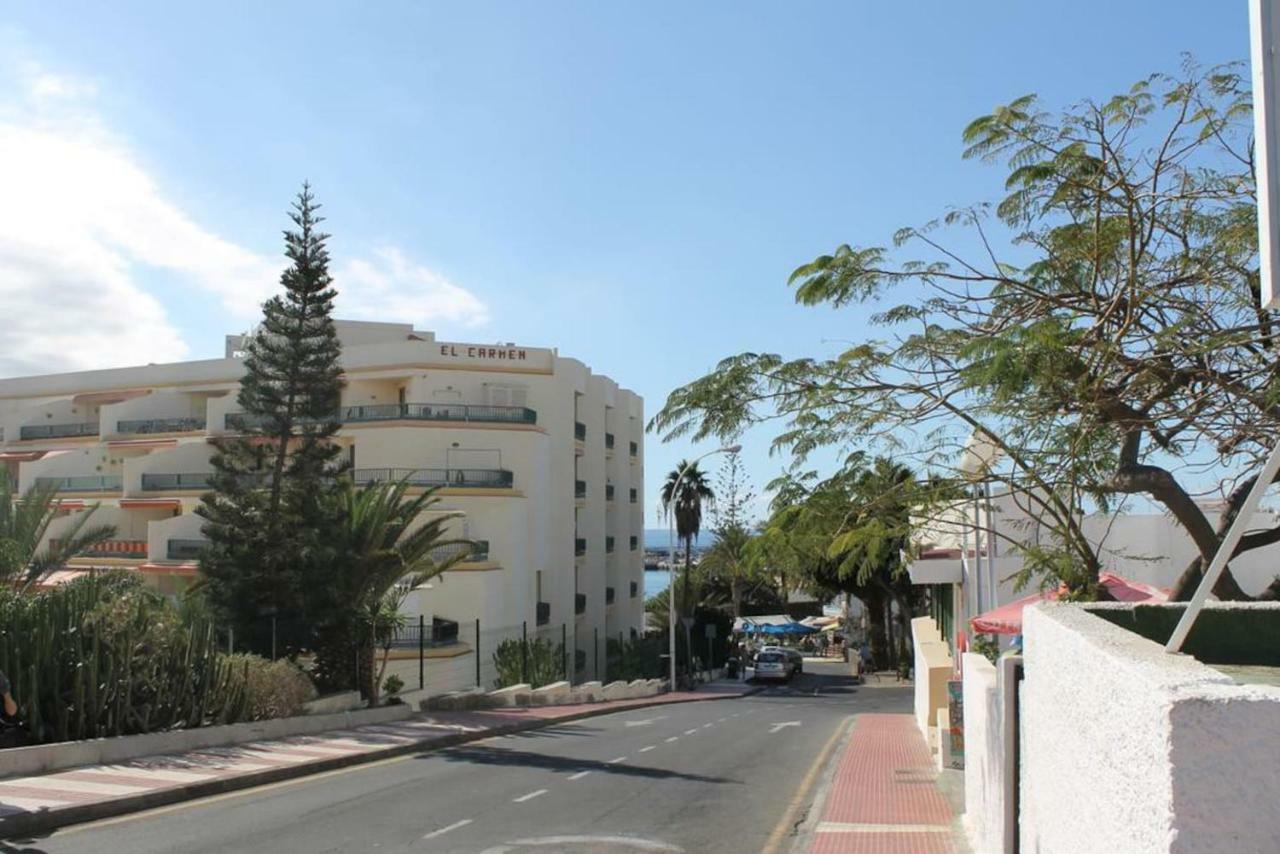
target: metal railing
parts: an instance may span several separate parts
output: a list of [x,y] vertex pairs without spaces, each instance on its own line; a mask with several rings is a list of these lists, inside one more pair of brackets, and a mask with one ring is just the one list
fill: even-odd
[[585,498],[587,493],[587,483],[583,480],[575,480],[575,498]]
[[615,551],[615,538],[612,536],[606,536],[605,541],[605,549],[606,553],[611,553]]
[[632,440],[629,444],[629,455],[634,458],[638,456],[638,443]]
[[548,624],[550,620],[551,605],[547,602],[540,601],[536,603],[536,624],[540,626]]
[[427,468],[421,469],[399,468],[354,469],[353,478],[358,485],[365,485],[376,482],[396,482],[407,479],[408,485],[422,487],[441,487],[513,488],[514,476],[511,471],[498,469]]
[[49,477],[37,477],[36,484],[46,487],[52,486],[59,492],[107,492],[122,491],[122,475],[96,475],[94,476]]
[[586,426],[583,422],[575,422],[574,431],[576,440],[581,441],[585,441],[587,433]]
[[605,492],[606,502],[612,502],[615,498],[615,486],[612,484],[606,484]]
[[575,556],[580,556],[585,555],[587,546],[586,539],[584,538],[575,538]]
[[638,546],[638,536],[629,536],[629,550],[633,551],[637,550]]
[[420,626],[416,623],[403,626],[396,629],[392,636],[391,647],[396,648],[440,647],[458,644],[459,624],[455,621],[437,617],[433,617],[430,623]]
[[489,557],[489,540],[475,540],[469,546],[465,544],[458,544],[436,547],[430,551],[430,556],[433,561],[440,562],[450,559],[459,554],[467,553],[469,555],[464,562],[474,562],[487,561]]
[[141,477],[141,488],[145,491],[207,489],[209,485],[209,479],[213,476],[211,472],[198,472],[194,473],[144,473]]
[[166,554],[168,560],[197,560],[209,544],[207,540],[199,539],[169,539],[167,543]]
[[638,594],[639,584],[635,581],[630,581],[630,598],[636,598]]
[[638,503],[638,490],[635,488],[629,488],[629,502],[633,504]]
[[615,446],[615,438],[614,434],[606,432],[605,435],[605,446],[606,450],[613,450]]
[[170,417],[165,418],[122,420],[116,423],[116,433],[121,434],[142,434],[203,431],[206,427],[206,419],[201,417]]
[[77,423],[73,424],[62,424],[30,425],[20,427],[20,439],[25,440],[98,436],[100,431],[100,425],[96,423]]
[[575,615],[581,615],[585,613],[587,600],[586,594],[576,593],[575,596],[575,605],[574,607]]
[[387,404],[347,406],[339,410],[338,419],[344,423],[389,420],[418,420],[460,422],[536,424],[536,411],[528,407],[460,404],[423,403]]

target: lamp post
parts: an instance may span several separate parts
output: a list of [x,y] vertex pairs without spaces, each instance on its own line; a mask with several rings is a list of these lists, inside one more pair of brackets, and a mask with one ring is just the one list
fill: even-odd
[[676,686],[676,638],[675,629],[677,614],[675,603],[676,595],[675,505],[679,502],[681,484],[688,470],[707,457],[719,453],[738,453],[741,449],[741,445],[736,444],[708,451],[685,464],[680,470],[671,493],[671,505],[665,508],[669,521],[669,582],[668,593],[669,615],[669,682],[670,690],[674,691]]

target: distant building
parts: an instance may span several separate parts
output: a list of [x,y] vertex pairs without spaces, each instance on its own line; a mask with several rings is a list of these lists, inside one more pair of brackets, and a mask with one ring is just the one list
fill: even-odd
[[[493,629],[554,630],[558,642],[564,623],[580,669],[590,672],[607,639],[628,636],[643,628],[643,399],[555,350],[514,345],[444,342],[407,324],[338,321],[345,380],[338,437],[358,483],[409,477],[419,488],[442,484],[443,507],[463,514],[449,532],[480,543],[472,558],[408,599],[412,613]],[[119,537],[54,575],[54,584],[96,567],[123,567],[141,573],[161,592],[182,592],[197,572],[202,519],[194,513],[210,472],[211,438],[235,432],[242,338],[230,335],[221,359],[0,380],[0,458],[24,489],[39,480],[56,483],[66,511],[47,534],[55,539],[88,504],[101,503],[93,521],[116,525]]]

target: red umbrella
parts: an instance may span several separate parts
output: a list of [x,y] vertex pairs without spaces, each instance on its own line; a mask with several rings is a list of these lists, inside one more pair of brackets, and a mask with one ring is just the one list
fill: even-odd
[[[1005,634],[1022,634],[1022,610],[1029,605],[1043,601],[1053,601],[1058,599],[1062,592],[1060,588],[1022,598],[997,607],[971,619],[970,623],[974,633]],[[1109,572],[1104,572],[1099,577],[1099,581],[1114,601],[1133,602],[1159,602],[1169,600],[1169,590],[1129,580]]]

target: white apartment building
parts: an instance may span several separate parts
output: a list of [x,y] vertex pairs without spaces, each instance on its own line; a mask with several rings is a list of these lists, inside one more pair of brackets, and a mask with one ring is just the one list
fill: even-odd
[[[470,559],[407,599],[409,612],[482,627],[568,636],[581,673],[592,674],[607,638],[629,637],[643,629],[643,405],[640,397],[551,348],[441,341],[409,324],[338,321],[345,378],[339,435],[358,483],[409,476],[420,487],[441,485],[442,508],[461,514],[450,531],[480,544]],[[197,509],[210,468],[211,438],[235,432],[242,338],[228,335],[224,358],[0,380],[0,459],[23,489],[40,480],[57,484],[66,518],[56,520],[47,536],[57,538],[88,506],[98,505],[92,522],[116,525],[117,538],[54,575],[54,584],[96,567],[126,567],[143,574],[162,592],[181,592],[195,575],[203,535]]]

